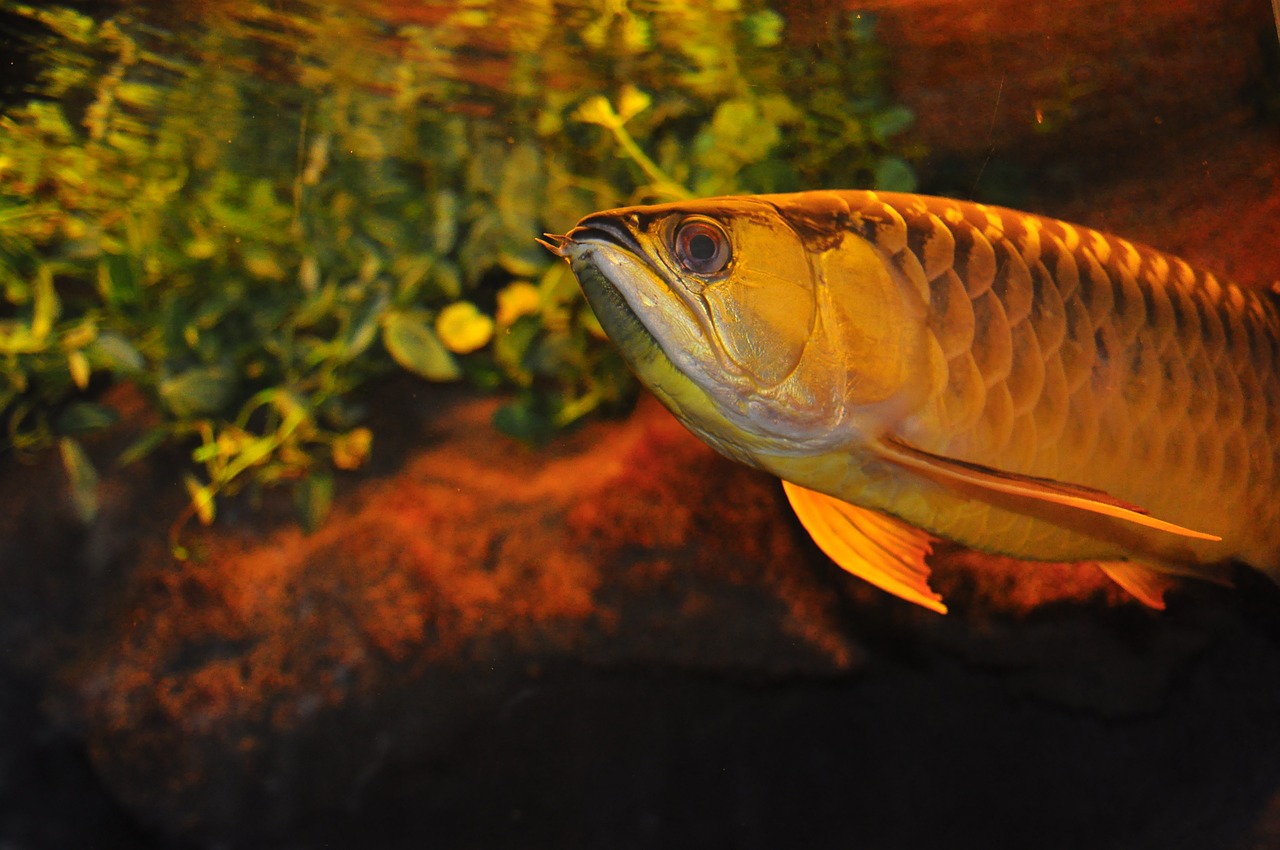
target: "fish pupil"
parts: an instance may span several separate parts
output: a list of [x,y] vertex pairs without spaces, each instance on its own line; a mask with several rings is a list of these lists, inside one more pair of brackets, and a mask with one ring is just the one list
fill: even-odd
[[689,241],[689,253],[692,258],[701,262],[711,260],[715,255],[717,247],[714,239],[706,234],[696,234]]

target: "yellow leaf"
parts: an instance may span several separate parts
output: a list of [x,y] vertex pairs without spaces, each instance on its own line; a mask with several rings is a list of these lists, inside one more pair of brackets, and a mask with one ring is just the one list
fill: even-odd
[[97,336],[97,329],[93,319],[88,319],[66,330],[63,334],[61,343],[64,349],[68,351],[79,350],[91,344]]
[[334,441],[331,448],[334,466],[339,469],[346,470],[354,470],[362,466],[369,456],[372,440],[372,433],[369,428],[359,427],[347,433],[338,436]]
[[633,117],[648,108],[651,103],[651,96],[632,85],[628,84],[622,88],[618,98],[617,115],[619,120],[624,123],[628,121]]
[[198,237],[189,241],[184,247],[184,253],[189,257],[193,259],[207,259],[213,256],[217,253],[217,245],[213,240],[207,237]]
[[[70,240],[74,241],[84,238],[88,232],[88,226],[84,221],[79,218],[73,216],[67,218],[62,221],[62,227],[63,235]],[[1,166],[0,170],[4,170]]]
[[313,294],[318,290],[321,276],[318,263],[313,255],[307,255],[300,263],[298,275],[298,281],[303,291],[309,294]]
[[54,287],[52,270],[50,266],[42,264],[37,268],[34,291],[33,314],[30,327],[30,335],[41,343],[48,336],[60,312],[60,303]]
[[607,99],[601,95],[596,95],[584,101],[574,113],[573,117],[580,122],[595,124],[610,128],[620,126],[622,122]]
[[455,353],[464,354],[477,350],[487,344],[493,335],[494,325],[493,319],[485,315],[472,303],[465,301],[460,301],[452,304],[441,311],[436,321],[436,331],[439,338],[446,348]]
[[522,316],[538,313],[540,298],[539,289],[527,281],[516,281],[497,293],[496,324],[501,327],[509,326]]
[[80,350],[75,350],[68,353],[68,365],[72,380],[78,389],[83,390],[87,389],[90,379],[91,369],[87,356]]
[[282,281],[286,276],[286,271],[271,254],[264,252],[251,252],[244,257],[245,268],[254,276],[260,279]]
[[209,485],[201,485],[197,479],[189,473],[184,473],[183,482],[191,500],[192,507],[201,523],[208,526],[214,521],[216,514],[213,488]]

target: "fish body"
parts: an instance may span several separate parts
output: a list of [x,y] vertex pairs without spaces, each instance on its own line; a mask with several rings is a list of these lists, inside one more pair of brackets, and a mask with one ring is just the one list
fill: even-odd
[[1169,574],[1221,577],[1224,564],[1239,560],[1280,581],[1280,314],[1273,293],[1245,290],[1166,254],[1082,227],[1007,209],[917,195],[825,190],[787,195],[717,198],[596,213],[547,245],[568,260],[602,325],[639,376],[683,423],[721,453],[781,477],[797,514],[822,548],[845,568],[902,597],[943,612],[923,559],[937,537],[1026,560],[1095,562],[1138,598],[1159,608]]

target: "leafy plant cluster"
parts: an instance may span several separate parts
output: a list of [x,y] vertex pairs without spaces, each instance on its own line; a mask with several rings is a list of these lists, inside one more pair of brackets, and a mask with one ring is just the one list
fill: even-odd
[[568,270],[533,242],[544,231],[562,232],[593,209],[686,196],[861,185],[911,189],[912,169],[892,145],[913,117],[885,96],[882,57],[867,16],[849,16],[820,49],[800,50],[784,42],[784,19],[759,2],[559,0],[441,2],[364,13],[351,3],[231,5],[193,27],[176,28],[127,13],[98,21],[66,9],[17,8],[48,27],[41,95],[0,117],[0,445],[25,453],[59,444],[82,513],[93,515],[96,475],[76,437],[114,422],[113,408],[96,402],[101,387],[124,380],[134,384],[157,412],[155,428],[123,454],[127,463],[168,442],[191,447],[191,513],[212,522],[218,498],[250,485],[292,484],[303,522],[314,527],[327,513],[335,471],[360,468],[373,448],[360,389],[399,367],[430,381],[460,380],[513,393],[495,423],[516,437],[538,441],[594,411],[626,406],[634,385],[583,302]]

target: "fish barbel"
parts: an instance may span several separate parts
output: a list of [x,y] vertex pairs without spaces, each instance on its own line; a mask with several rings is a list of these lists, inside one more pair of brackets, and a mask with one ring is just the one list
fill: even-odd
[[645,385],[689,428],[722,454],[780,477],[799,518],[823,550],[844,568],[905,599],[945,613],[941,598],[929,588],[925,558],[937,538],[1025,560],[1092,562],[1145,604],[1161,607],[1170,574],[1223,580],[1230,563],[1238,560],[1280,581],[1280,312],[1274,293],[1246,290],[1162,253],[1085,228],[1007,209],[917,195],[850,191],[817,191],[784,195],[729,197],[611,210],[584,217],[566,236],[548,235],[544,245],[568,261],[600,323]]

